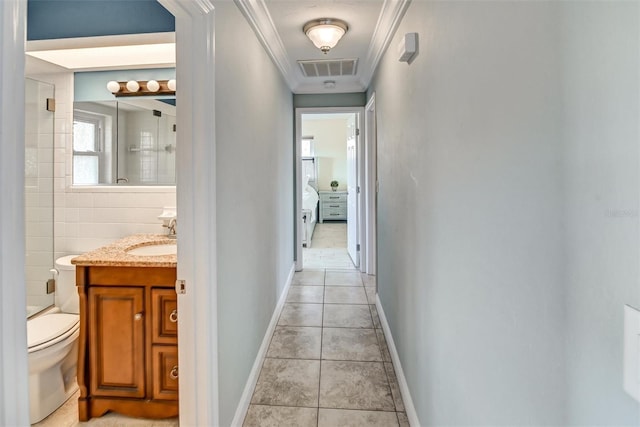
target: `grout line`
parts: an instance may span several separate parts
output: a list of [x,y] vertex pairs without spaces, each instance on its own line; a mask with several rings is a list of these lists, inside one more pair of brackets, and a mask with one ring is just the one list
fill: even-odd
[[323,338],[324,332],[324,310],[325,304],[324,304],[326,289],[326,269],[324,270],[323,293],[322,316],[321,324],[320,339],[320,349],[319,362],[320,366],[319,370],[318,387],[318,404],[316,422],[316,427],[318,427],[319,423],[320,398],[321,390],[322,365]]

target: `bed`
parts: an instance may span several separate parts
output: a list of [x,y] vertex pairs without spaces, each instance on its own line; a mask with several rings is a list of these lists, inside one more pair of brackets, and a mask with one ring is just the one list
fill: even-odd
[[302,210],[303,228],[302,243],[304,247],[310,247],[311,241],[317,220],[317,208],[319,197],[317,192],[314,188],[307,184],[303,191],[303,206]]
[[315,158],[311,157],[302,159],[302,166],[303,178],[302,187],[303,191],[302,212],[303,229],[302,234],[302,243],[304,247],[310,247],[313,234],[317,221],[319,196],[314,186],[316,183],[316,163]]

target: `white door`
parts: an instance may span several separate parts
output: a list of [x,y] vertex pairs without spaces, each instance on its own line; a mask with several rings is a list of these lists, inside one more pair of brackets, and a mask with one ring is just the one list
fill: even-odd
[[357,132],[356,116],[354,113],[349,119],[347,124],[348,128],[347,151],[347,189],[348,193],[347,198],[347,246],[348,252],[356,268],[360,266],[358,231],[358,191],[357,142],[358,137]]

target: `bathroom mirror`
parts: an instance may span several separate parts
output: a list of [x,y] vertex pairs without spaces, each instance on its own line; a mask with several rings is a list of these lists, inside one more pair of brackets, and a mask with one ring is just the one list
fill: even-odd
[[73,139],[73,185],[175,185],[176,112],[175,99],[158,99],[143,97],[112,101],[90,102],[74,102]]

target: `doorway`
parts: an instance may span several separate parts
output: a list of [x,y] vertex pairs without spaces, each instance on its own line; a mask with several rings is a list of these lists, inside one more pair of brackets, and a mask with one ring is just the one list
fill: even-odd
[[296,218],[296,271],[305,268],[358,269],[363,265],[362,249],[365,235],[360,231],[366,219],[362,188],[365,183],[361,128],[363,108],[337,107],[333,108],[296,108],[296,160],[295,164],[297,189]]

